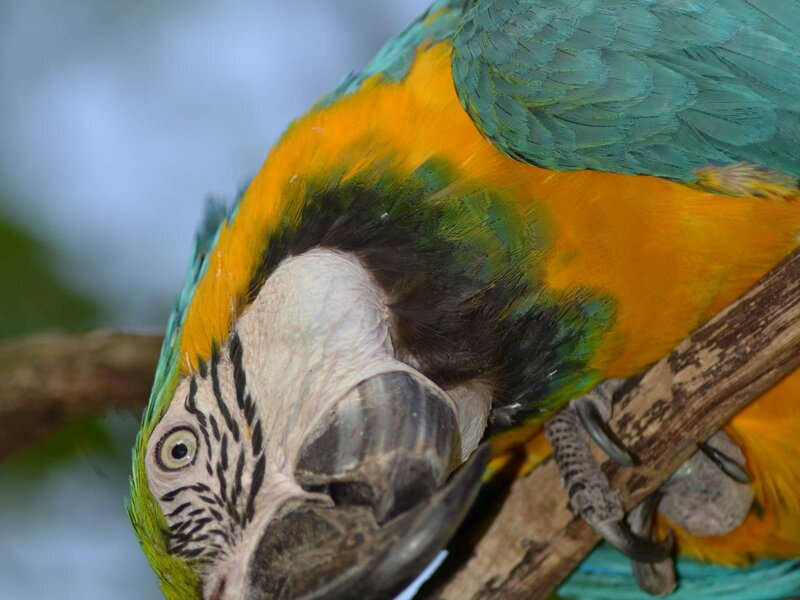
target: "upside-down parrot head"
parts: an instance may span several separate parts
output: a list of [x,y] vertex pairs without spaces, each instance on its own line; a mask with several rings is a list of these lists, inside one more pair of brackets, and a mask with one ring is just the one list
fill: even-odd
[[[469,414],[435,383],[395,355],[391,318],[385,294],[354,256],[335,251],[318,249],[284,260],[268,278],[252,304],[233,322],[228,338],[214,346],[209,359],[182,373],[177,366],[163,408],[143,429],[135,455],[144,472],[135,470],[131,517],[148,556],[162,579],[162,587],[170,597],[198,596],[214,599],[383,596],[402,589],[449,540],[474,500],[487,459],[485,451],[476,452],[475,411]],[[452,474],[471,453],[468,463]]]
[[432,7],[385,47],[363,71],[348,78],[285,132],[234,211],[211,220],[200,237],[183,295],[172,318],[135,450],[129,516],[169,599],[386,597],[406,584],[450,538],[477,495],[487,457],[479,445],[491,414],[491,433],[544,418],[606,378],[639,373],[744,288],[745,281],[797,246],[797,183],[800,172],[794,137],[800,130],[797,11],[776,0],[773,12],[745,2],[435,0]]

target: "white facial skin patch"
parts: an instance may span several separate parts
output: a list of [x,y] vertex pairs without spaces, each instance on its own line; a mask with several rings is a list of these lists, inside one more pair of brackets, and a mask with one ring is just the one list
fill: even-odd
[[[300,450],[315,425],[355,386],[375,375],[404,371],[435,386],[410,366],[396,358],[391,333],[391,315],[384,292],[355,257],[337,251],[317,249],[283,261],[269,277],[255,301],[235,323],[231,336],[203,370],[181,380],[170,406],[149,440],[146,462],[148,482],[170,526],[171,550],[195,562],[203,577],[205,595],[239,599],[244,592],[248,560],[263,531],[277,509],[292,497],[315,496],[315,502],[331,502],[326,496],[305,491],[295,482],[293,470]],[[489,410],[489,396],[462,386],[454,390],[453,405],[461,437],[458,442],[462,459],[470,454],[480,440]]]

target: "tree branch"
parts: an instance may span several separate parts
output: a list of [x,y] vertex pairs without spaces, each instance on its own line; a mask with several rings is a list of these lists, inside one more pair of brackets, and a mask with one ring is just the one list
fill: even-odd
[[[796,251],[739,299],[677,347],[670,355],[658,362],[616,406],[612,426],[629,449],[640,459],[640,466],[630,469],[622,468],[597,452],[612,486],[618,490],[627,511],[658,488],[673,471],[697,450],[696,443],[707,439],[745,405],[800,365],[800,251]],[[582,519],[571,514],[555,463],[551,458],[525,478],[515,481],[501,510],[466,560],[449,580],[433,580],[423,596],[447,599],[543,599],[559,585],[600,540]]]
[[138,415],[147,401],[159,353],[161,337],[100,331],[84,335],[46,334],[0,342],[0,458],[41,438],[65,422],[116,408],[132,409]]

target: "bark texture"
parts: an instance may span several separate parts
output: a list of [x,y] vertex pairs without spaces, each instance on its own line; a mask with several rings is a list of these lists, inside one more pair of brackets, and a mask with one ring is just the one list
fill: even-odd
[[85,334],[45,334],[0,342],[0,460],[12,452],[38,440],[65,422],[100,413],[112,408],[129,409],[138,415],[146,404],[160,349],[161,337],[104,331]]

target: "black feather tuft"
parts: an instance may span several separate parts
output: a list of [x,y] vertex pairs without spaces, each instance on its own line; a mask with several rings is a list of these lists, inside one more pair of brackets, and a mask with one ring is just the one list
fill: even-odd
[[[488,197],[485,190],[460,189],[453,185],[444,167],[432,163],[422,166],[414,176],[401,179],[389,177],[353,177],[342,183],[306,181],[307,196],[293,217],[287,217],[271,235],[249,287],[247,302],[252,302],[269,275],[286,256],[299,255],[317,246],[355,254],[389,295],[394,324],[393,336],[401,354],[414,357],[428,377],[447,388],[471,381],[482,380],[494,390],[495,425],[503,427],[552,410],[549,397],[587,366],[586,347],[592,316],[585,313],[583,299],[544,300],[530,273],[531,256],[542,251],[546,236],[529,225],[520,229],[520,215],[500,198]],[[444,189],[450,190],[450,197],[441,197]]]

